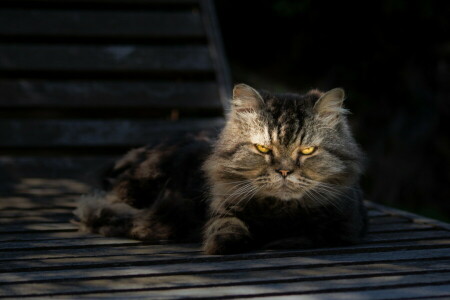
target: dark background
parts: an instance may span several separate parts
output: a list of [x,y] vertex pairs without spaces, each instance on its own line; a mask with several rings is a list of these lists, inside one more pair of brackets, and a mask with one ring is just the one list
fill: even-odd
[[245,82],[257,88],[279,92],[286,91],[305,92],[313,87],[325,90],[342,86],[347,92],[346,106],[353,112],[350,117],[355,136],[368,155],[367,170],[362,182],[368,199],[450,222],[450,149],[449,126],[450,66],[450,1],[361,1],[353,3],[338,1],[295,1],[291,0],[249,1],[216,0],[216,4],[225,47],[234,83]]

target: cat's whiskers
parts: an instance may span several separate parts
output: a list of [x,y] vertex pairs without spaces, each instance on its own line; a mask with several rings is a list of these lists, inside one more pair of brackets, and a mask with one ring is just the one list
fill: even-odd
[[225,193],[216,193],[216,195],[220,195],[224,196],[229,195],[235,193],[238,189],[250,184],[251,184],[251,181],[247,181],[248,180],[235,184],[226,190]]
[[330,190],[315,188],[308,191],[313,201],[310,202],[306,201],[311,207],[318,206],[322,206],[324,207],[331,206],[336,209],[337,212],[342,213],[346,212],[344,207],[348,205],[348,201],[342,201],[343,197],[344,198],[352,199],[348,195],[340,191],[335,191],[331,192]]
[[[302,177],[297,184],[304,189],[304,192],[307,197],[311,199],[311,201],[301,201],[303,207],[317,207],[321,206],[325,207],[330,206],[334,207],[339,213],[343,213],[345,206],[349,204],[348,201],[342,201],[342,199],[348,199],[353,201],[353,199],[347,192],[350,190],[356,190],[352,188],[348,188],[333,184],[325,183]],[[336,201],[337,199],[341,199],[340,201]]]
[[[229,189],[232,193],[221,194],[217,194],[223,196],[227,196],[226,198],[221,200],[219,204],[213,212],[212,211],[213,215],[226,215],[232,209],[235,207],[238,207],[241,202],[246,199],[250,200],[257,192],[260,188],[254,184],[261,180],[258,178],[256,179],[250,179],[241,181],[237,181],[238,183],[234,186]],[[231,205],[221,214],[218,213],[227,205],[231,203],[230,202],[234,201],[237,197],[241,198],[235,203]]]
[[[218,214],[220,210],[222,210],[225,206],[225,205],[229,204],[228,199],[233,199],[238,196],[241,195],[247,190],[251,188],[251,183],[246,183],[240,186],[234,187],[234,189],[231,193],[223,194],[218,194],[222,196],[227,196],[225,199],[221,200],[219,204],[213,212],[214,215]],[[223,216],[224,215],[228,213],[230,209],[226,209],[224,214],[223,212]]]

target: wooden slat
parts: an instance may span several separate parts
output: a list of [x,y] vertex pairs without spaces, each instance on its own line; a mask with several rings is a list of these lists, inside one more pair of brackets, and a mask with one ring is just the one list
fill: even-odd
[[31,241],[42,241],[46,240],[50,243],[52,243],[48,241],[57,240],[65,240],[75,238],[83,238],[87,239],[91,238],[98,239],[102,239],[103,236],[96,234],[89,234],[84,232],[80,232],[76,230],[70,229],[66,231],[50,232],[38,232],[16,233],[6,233],[4,232],[0,233],[0,243],[11,242],[17,242],[22,241],[20,242]]
[[369,233],[392,232],[408,231],[415,230],[425,230],[434,229],[435,227],[431,225],[424,224],[406,223],[403,223],[399,224],[378,224],[369,226]]
[[[250,253],[241,255],[227,256],[226,258],[198,256],[192,256],[189,252],[183,251],[174,256],[166,257],[159,257],[152,253],[143,252],[138,250],[134,251],[121,250],[121,254],[116,253],[114,261],[116,263],[122,262],[127,265],[156,264],[162,264],[185,263],[185,261],[202,263],[219,260],[251,260],[256,261],[261,259],[278,258],[282,257],[287,260],[290,257],[296,257],[335,256],[335,259],[342,255],[351,255],[366,254],[368,257],[377,253],[386,252],[389,256],[396,251],[400,253],[408,251],[423,251],[427,249],[432,252],[437,251],[442,248],[445,253],[450,247],[447,235],[447,243],[431,242],[416,245],[413,243],[400,243],[396,241],[389,245],[384,243],[382,246],[361,245],[354,248],[325,248],[313,250],[280,251],[276,253]],[[142,244],[138,241],[123,239],[118,239],[72,238],[65,241],[60,239],[53,240],[49,242],[45,240],[20,241],[0,243],[1,252],[11,253],[13,251],[19,251],[23,253],[40,251],[68,249],[85,249],[95,247],[104,250],[99,250],[102,254],[89,256],[84,259],[79,257],[47,260],[38,260],[23,268],[26,269],[32,266],[37,267],[39,266],[45,269],[71,269],[75,267],[80,268],[96,268],[106,267],[110,262],[107,258],[112,255],[104,255],[109,252],[103,248],[113,245],[120,247],[132,244]],[[21,263],[17,262],[15,267],[20,267]],[[200,246],[197,246],[197,253],[199,253]],[[189,253],[182,256],[178,255],[181,253]],[[94,256],[98,258],[94,261],[92,260]],[[22,256],[17,254],[16,259]]]
[[35,216],[22,216],[14,218],[9,217],[7,218],[0,218],[0,222],[1,226],[7,225],[28,224],[37,224],[42,222],[47,223],[55,223],[68,222],[71,218],[72,220],[72,214],[70,213],[58,214],[55,213],[55,214]]
[[[199,244],[163,244],[141,245],[137,244],[132,247],[119,245],[114,247],[105,246],[103,247],[96,247],[95,251],[89,248],[54,249],[50,250],[46,249],[37,249],[34,251],[2,251],[0,261],[6,262],[9,261],[21,261],[41,259],[46,260],[50,262],[54,259],[77,259],[103,257],[107,260],[107,257],[118,257],[132,255],[163,255],[175,253],[184,253],[197,254],[201,253]],[[94,238],[93,235],[85,234],[85,238]],[[77,234],[77,232],[69,232],[68,235],[69,239],[71,234]],[[441,240],[442,243],[448,243],[448,240]],[[99,235],[94,235],[99,238],[104,238]],[[436,241],[434,242],[438,244],[440,242]],[[428,243],[433,243],[429,241]]]
[[450,233],[450,224],[440,221],[429,218],[412,213],[393,208],[389,207],[376,203],[368,201],[364,201],[366,206],[388,214],[395,215],[407,218],[412,220],[416,223],[420,223],[433,225],[439,228],[441,228],[449,231]]
[[[148,298],[160,299],[195,298],[193,297],[212,299],[224,299],[224,297],[243,298],[255,297],[280,296],[288,294],[295,295],[323,293],[326,292],[340,292],[359,291],[363,292],[373,289],[377,290],[381,288],[383,289],[401,287],[412,287],[432,285],[450,285],[450,273],[439,273],[435,275],[429,274],[399,275],[375,277],[368,279],[367,278],[322,280],[318,282],[296,282],[280,283],[276,282],[272,283],[268,282],[263,285],[257,284],[229,286],[224,287],[211,285],[181,289],[176,288],[172,289],[154,290],[150,287],[140,290],[131,293],[129,289],[118,292],[111,293],[107,290],[103,290],[92,294],[86,293],[85,295],[90,298],[95,295],[95,299],[123,299],[129,297],[133,299],[150,299]],[[62,299],[73,298],[73,294],[68,296],[59,298]],[[83,297],[82,293],[79,297]]]
[[423,240],[432,239],[450,236],[450,232],[445,230],[427,230],[425,231],[415,231],[413,235],[412,232],[395,232],[377,233],[373,233],[365,239],[365,243],[383,243],[387,241],[398,240],[398,241],[417,240]]
[[[51,264],[59,259],[66,259],[66,263],[71,259],[77,259],[81,262],[83,258],[90,259],[98,258],[99,262],[103,260],[107,261],[109,256],[117,258],[132,256],[141,257],[144,261],[146,256],[186,253],[192,255],[197,254],[201,254],[201,246],[198,244],[156,244],[152,245],[135,245],[132,247],[124,246],[108,247],[110,246],[96,247],[95,252],[88,248],[54,249],[50,250],[46,249],[35,249],[35,251],[2,251],[0,261],[6,262],[11,261],[44,260]],[[362,244],[351,247],[337,247],[323,248],[311,250],[296,250],[295,254],[299,256],[316,254],[351,253],[391,251],[406,249],[411,250],[428,249],[448,247],[450,240],[447,238],[419,241],[393,241],[377,244]],[[36,240],[45,235],[62,235],[67,234],[67,238],[76,237],[80,233],[73,231],[68,232],[35,233]],[[84,238],[103,238],[99,235],[93,235],[85,234]],[[0,237],[4,237],[15,236],[12,234],[6,235],[4,234]],[[20,238],[21,234],[16,235]]]
[[[430,262],[426,265],[411,267],[406,264],[394,265],[373,265],[338,267],[320,267],[313,270],[307,269],[290,270],[282,272],[264,271],[257,271],[241,273],[235,272],[212,274],[208,276],[180,275],[167,277],[159,276],[129,278],[99,279],[84,280],[80,282],[73,282],[69,285],[65,283],[57,284],[50,282],[25,284],[9,285],[10,289],[0,295],[53,295],[103,292],[107,290],[114,292],[127,290],[131,292],[135,290],[159,290],[187,288],[215,287],[251,285],[263,285],[267,284],[296,282],[300,284],[305,281],[319,283],[325,280],[353,279],[358,278],[374,278],[382,276],[395,276],[408,275],[408,267],[412,275],[426,274],[432,271],[444,275],[450,271],[445,266],[450,266],[450,261],[442,261],[438,262]],[[61,291],[62,284],[67,288]]]
[[[41,271],[48,270],[59,270],[77,268],[103,268],[114,262],[115,266],[123,265],[162,264],[185,263],[188,261],[196,261],[200,263],[219,261],[224,259],[217,257],[211,257],[207,258],[201,256],[200,245],[195,248],[187,248],[177,252],[173,251],[169,252],[161,247],[160,251],[164,249],[163,254],[153,250],[151,246],[140,249],[134,249],[136,246],[130,249],[123,249],[124,245],[129,245],[130,240],[112,239],[98,239],[93,236],[89,238],[74,237],[69,240],[66,248],[84,249],[95,247],[102,253],[88,256],[84,255],[72,256],[48,259],[48,257],[40,258],[36,255],[36,251],[51,251],[49,246],[42,247],[46,241],[26,241],[20,242],[14,241],[9,243],[5,242],[0,243],[3,248],[2,253],[10,254],[13,251],[21,251],[17,256],[16,254],[14,262],[6,261],[0,263],[0,271],[36,271],[38,267]],[[334,255],[336,256],[361,253],[369,253],[424,250],[427,249],[434,251],[442,248],[448,250],[450,246],[447,238],[446,242],[439,243],[439,241],[431,242],[427,244],[416,245],[412,243],[393,243],[393,245],[378,247],[363,245],[353,249],[341,247],[333,248],[322,248],[315,251],[309,250],[281,251],[275,256],[282,256],[286,258],[302,256],[307,257],[313,257],[319,255]],[[36,248],[31,252],[34,259],[27,264],[23,261],[28,251],[22,251],[17,246],[18,245],[29,244]],[[105,255],[104,253],[111,253],[106,247],[111,246],[113,241],[115,246],[121,248],[120,252],[116,250],[116,255]],[[270,255],[264,255],[264,253],[252,253],[251,257],[254,260],[270,258]],[[247,255],[229,257],[224,260],[237,260],[241,259],[246,260]],[[63,241],[59,238],[46,243],[54,243],[56,249]],[[287,265],[280,265],[278,269],[285,269]],[[77,247],[85,243],[83,248]],[[134,242],[139,245],[135,240],[130,242]]]
[[54,10],[2,9],[0,13],[0,36],[11,37],[23,36],[36,38],[49,37],[77,38],[81,37],[122,38],[140,39],[163,38],[199,38],[205,36],[199,11],[189,10],[179,12],[173,11],[127,11],[95,10],[91,11],[85,10]]
[[130,245],[143,243],[140,241],[127,239],[111,238],[96,239],[88,238],[72,238],[74,239],[58,240],[53,240],[52,242],[44,241],[21,241],[4,243],[0,243],[0,251],[22,250],[29,251],[34,251],[37,249],[45,249],[64,248],[87,247],[92,247],[108,245],[108,246],[115,245]]
[[77,80],[58,81],[52,80],[32,80],[28,79],[12,80],[0,80],[0,90],[2,94],[0,101],[0,107],[7,108],[133,108],[161,108],[192,109],[212,109],[221,110],[222,108],[218,91],[218,86],[213,82],[177,82],[163,81],[159,82],[151,81],[138,81]]
[[0,281],[3,285],[9,282],[22,282],[38,280],[70,280],[78,278],[88,278],[117,276],[121,277],[125,276],[158,274],[160,276],[166,275],[193,274],[199,275],[214,272],[266,270],[276,270],[282,268],[310,268],[377,263],[395,263],[411,261],[419,261],[445,259],[450,259],[449,253],[448,249],[430,249],[420,250],[360,253],[303,256],[299,257],[265,258],[271,254],[261,255],[258,260],[253,256],[246,256],[242,255],[222,257],[198,257],[192,256],[188,259],[175,259],[156,257],[132,262],[130,256],[130,262],[123,265],[115,265],[113,260],[103,264],[87,263],[82,266],[73,264],[57,270],[32,269],[28,271],[0,273]]
[[[12,196],[1,196],[0,207],[1,210],[20,209],[25,211],[30,210],[40,210],[42,209],[59,207],[67,209],[73,209],[76,205],[76,201],[80,194],[89,192],[91,187],[85,186],[87,187],[75,195],[57,196],[51,195],[51,191],[45,195],[39,196],[33,195],[33,191],[20,195]],[[19,189],[21,189],[14,184],[9,187],[12,191]],[[38,181],[43,181],[40,178]],[[38,180],[35,178],[32,180]]]
[[368,215],[370,218],[374,218],[385,217],[390,216],[386,213],[374,210],[370,210],[368,211]]
[[[2,180],[2,193],[7,194],[14,193],[17,189],[15,183],[21,180],[36,179],[40,180],[57,179],[75,180],[79,183],[85,183],[90,185],[99,187],[100,177],[103,171],[114,162],[117,156],[90,156],[86,157],[0,157],[0,177]],[[27,195],[24,195],[19,204],[23,203],[29,207],[33,207],[33,201],[26,201]],[[52,201],[44,201],[43,205],[47,202],[49,205]]]
[[221,127],[223,123],[223,118],[214,118],[208,119],[185,119],[177,121],[169,122],[165,120],[50,120],[0,120],[0,146],[19,147],[88,146],[123,146],[127,147],[143,145],[163,140],[165,137],[169,137],[208,129],[217,129]]
[[370,225],[385,224],[385,225],[390,224],[408,223],[412,221],[411,220],[407,218],[399,216],[388,216],[384,217],[374,218],[370,219]]
[[163,72],[167,73],[178,72],[209,72],[213,71],[209,52],[206,46],[150,46],[122,45],[100,46],[65,45],[31,45],[19,44],[15,45],[0,45],[0,71],[24,72],[29,71],[57,71],[74,72],[78,71],[87,72],[118,72],[123,75],[123,72]]
[[52,7],[65,7],[68,5],[93,4],[98,4],[103,5],[107,4],[111,5],[118,4],[122,6],[126,6],[140,4],[138,5],[145,4],[151,6],[155,5],[158,7],[162,5],[169,5],[169,7],[175,7],[189,5],[194,5],[198,4],[199,0],[126,0],[126,2],[123,0],[63,0],[65,1],[57,0],[4,0],[0,2],[1,6],[15,7],[16,6],[20,7],[24,7],[32,5],[40,5],[45,4],[52,5]]
[[24,224],[18,224],[2,225],[0,228],[0,233],[6,233],[23,232],[28,233],[37,231],[46,232],[52,232],[65,231],[69,230],[76,231],[78,227],[68,222],[63,223],[46,223]]
[[22,210],[18,209],[0,210],[0,219],[6,219],[26,217],[36,216],[43,217],[50,217],[54,215],[59,216],[59,215],[63,215],[71,212],[71,208],[70,208],[51,207],[53,208],[48,208],[37,210]]
[[[428,300],[433,299],[450,299],[450,284],[441,284],[435,285],[415,286],[405,286],[389,288],[382,286],[376,289],[369,290],[359,289],[347,291],[346,290],[340,291],[332,291],[321,293],[317,293],[309,295],[301,295],[301,300],[318,300],[341,299],[356,299],[387,300],[387,299],[394,300],[396,299],[401,300],[419,300],[424,299]],[[274,297],[264,297],[265,300],[298,300],[300,296],[296,295],[284,296],[286,295],[278,295]]]

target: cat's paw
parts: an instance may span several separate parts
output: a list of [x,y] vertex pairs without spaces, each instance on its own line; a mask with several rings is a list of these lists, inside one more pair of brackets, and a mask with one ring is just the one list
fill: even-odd
[[161,223],[157,221],[147,220],[145,221],[135,221],[130,231],[130,237],[136,239],[146,241],[158,241],[171,239],[173,236],[172,228],[169,226]]
[[248,251],[252,248],[252,241],[250,236],[246,234],[232,233],[218,233],[208,237],[205,241],[203,250],[207,254],[214,255],[231,254],[240,253]]

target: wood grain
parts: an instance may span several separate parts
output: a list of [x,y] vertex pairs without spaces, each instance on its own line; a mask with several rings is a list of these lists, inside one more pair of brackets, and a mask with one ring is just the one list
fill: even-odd
[[137,10],[133,11],[89,10],[19,9],[2,9],[0,13],[0,36],[9,37],[29,37],[40,38],[44,37],[71,38],[89,37],[113,38],[142,39],[146,40],[154,38],[200,38],[205,36],[204,30],[199,12],[191,10],[179,11],[153,11]]
[[123,146],[127,147],[144,145],[164,140],[165,138],[205,130],[218,130],[223,124],[223,118],[214,118],[206,119],[186,119],[170,122],[166,120],[54,120],[34,120],[30,119],[16,120],[0,120],[0,146],[19,147],[86,146]]
[[0,79],[0,88],[2,95],[0,102],[0,108],[64,108],[68,109],[77,108],[96,108],[100,109],[111,108],[135,108],[150,109],[154,108],[177,109],[181,110],[188,109],[206,110],[211,109],[222,110],[217,84],[213,82],[174,82],[170,81],[128,80],[119,81],[105,80],[32,80],[28,79],[10,80]]
[[209,72],[213,71],[209,51],[206,46],[171,46],[117,45],[103,46],[81,45],[63,45],[9,44],[0,46],[0,71],[5,72],[9,71],[20,72],[32,71],[75,72],[165,72]]

